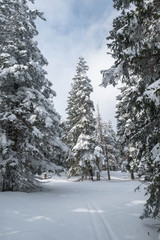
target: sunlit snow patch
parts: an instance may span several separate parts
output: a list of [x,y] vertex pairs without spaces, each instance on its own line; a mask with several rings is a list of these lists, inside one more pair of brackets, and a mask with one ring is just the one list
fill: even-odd
[[143,204],[147,203],[146,202],[145,200],[134,200],[136,201],[131,201],[131,203],[125,205],[128,206],[135,206]]
[[78,208],[74,210],[73,211],[73,212],[86,213],[104,213],[105,211],[99,209],[99,210],[92,209],[82,208]]

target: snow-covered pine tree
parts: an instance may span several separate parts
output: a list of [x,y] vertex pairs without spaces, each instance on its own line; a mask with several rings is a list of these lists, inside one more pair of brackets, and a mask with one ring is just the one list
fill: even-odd
[[[92,93],[93,89],[91,85],[91,80],[87,76],[88,67],[83,57],[80,57],[76,68],[76,74],[73,79],[71,87],[71,91],[69,93],[68,101],[68,105],[66,110],[67,114],[67,131],[66,142],[73,152],[75,157],[74,161],[71,161],[69,173],[71,175],[88,175],[97,168],[96,164],[95,153],[94,155],[95,147],[94,135],[95,127],[95,121],[93,113],[94,113],[94,106],[92,101],[90,98],[90,94]],[[71,160],[69,158],[68,162]]]
[[113,121],[109,120],[106,125],[105,136],[106,134],[106,140],[105,140],[107,144],[108,154],[109,162],[111,171],[112,170],[118,170],[120,166],[121,159],[120,155],[119,146],[117,140],[116,132],[114,131],[112,122]]
[[136,97],[137,97],[134,85],[133,87],[131,87],[124,86],[120,88],[121,92],[117,98],[118,101],[116,107],[117,128],[117,138],[120,151],[120,153],[122,160],[121,168],[123,172],[127,170],[132,173],[131,174],[131,179],[134,179],[133,172],[133,171],[137,169],[138,162],[135,153],[135,149],[131,141],[130,140],[130,136],[134,135],[136,126],[134,123],[135,123],[135,117],[136,115],[135,108],[133,108],[133,102],[136,101]]
[[[51,89],[52,83],[45,78],[46,73],[42,67],[48,63],[41,53],[34,38],[38,33],[35,24],[35,19],[38,17],[44,19],[42,13],[36,10],[30,10],[28,6],[29,0],[0,0],[0,6],[0,76],[0,168],[1,176],[0,189],[4,191],[8,190],[19,191],[28,191],[35,186],[33,176],[34,173],[40,173],[47,170],[47,167],[53,169],[54,163],[59,163],[63,160],[64,154],[67,148],[61,141],[59,137],[60,130],[59,125],[60,117],[54,109],[52,98],[56,93]],[[32,4],[35,1],[31,0]]]
[[109,119],[108,123],[103,122],[100,115],[99,106],[97,106],[96,128],[96,134],[97,146],[99,143],[99,147],[101,147],[104,156],[103,167],[104,169],[105,167],[108,171],[108,180],[110,180],[110,170],[117,170],[119,169],[121,160],[119,146],[117,140],[116,134],[113,128],[112,122]]
[[95,137],[98,144],[102,150],[103,156],[104,154],[104,159],[102,165],[102,169],[104,166],[105,170],[107,169],[108,180],[110,180],[111,179],[110,174],[110,167],[108,155],[108,151],[105,136],[106,138],[105,132],[106,134],[106,124],[103,122],[102,121],[100,113],[99,106],[97,106],[97,113],[96,124],[96,128]]
[[148,184],[147,194],[149,194],[149,198],[146,203],[144,213],[142,217],[158,217],[160,214],[160,189],[159,185],[160,179],[160,159],[159,155],[160,143],[160,121],[160,101],[159,97],[160,87],[160,73],[159,69],[160,65],[160,35],[159,31],[160,19],[160,6],[159,1],[155,0],[150,1],[144,0],[114,0],[114,6],[117,10],[121,10],[121,15],[113,20],[113,28],[108,39],[111,42],[107,45],[111,50],[113,58],[115,58],[115,65],[110,70],[102,71],[103,77],[103,83],[105,87],[110,83],[114,85],[121,79],[126,86],[127,95],[132,95],[132,97],[128,99],[128,106],[125,117],[126,123],[124,127],[125,132],[127,128],[127,136],[128,140],[137,150],[136,158],[137,160],[143,168],[144,173],[149,176],[151,182]]

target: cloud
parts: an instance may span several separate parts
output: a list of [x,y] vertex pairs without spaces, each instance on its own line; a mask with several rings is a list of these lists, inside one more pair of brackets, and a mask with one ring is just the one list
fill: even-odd
[[44,12],[44,16],[45,16],[49,25],[53,25],[54,27],[59,21],[59,25],[63,26],[64,25],[65,25],[68,20],[71,13],[70,12],[71,10],[72,0],[44,0],[37,0],[34,5],[31,6],[34,8],[36,8],[41,11]]

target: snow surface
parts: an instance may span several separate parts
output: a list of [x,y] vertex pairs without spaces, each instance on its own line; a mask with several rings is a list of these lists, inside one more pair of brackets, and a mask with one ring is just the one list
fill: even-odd
[[67,180],[66,176],[42,180],[43,188],[42,192],[29,193],[5,192],[0,192],[0,240],[75,240],[159,240],[160,238],[157,231],[160,226],[160,221],[150,220],[140,220],[139,216],[142,211],[145,200],[143,189],[135,192],[134,190],[139,184],[138,180],[131,181],[126,173],[114,172],[111,173],[112,178],[111,182],[106,180],[106,172],[103,172],[103,176],[100,181],[88,181],[79,182],[74,179]]

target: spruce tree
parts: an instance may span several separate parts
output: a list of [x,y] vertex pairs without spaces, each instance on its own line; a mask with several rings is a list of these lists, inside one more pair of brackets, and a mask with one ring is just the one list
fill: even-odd
[[36,185],[32,174],[41,173],[49,169],[53,170],[55,162],[58,164],[63,160],[64,154],[67,148],[59,139],[60,129],[59,125],[60,117],[55,110],[53,104],[53,97],[56,93],[51,89],[52,83],[45,78],[46,72],[42,67],[48,63],[41,53],[34,38],[38,33],[35,24],[35,19],[38,17],[44,19],[42,13],[36,10],[30,10],[28,6],[29,0],[2,0],[0,3],[0,30],[1,34],[0,39],[0,124],[0,159],[1,177],[0,188],[4,191],[8,190],[17,191],[28,191]]
[[110,170],[118,170],[120,166],[120,161],[121,161],[118,143],[117,140],[116,134],[113,128],[112,122],[109,120],[107,123],[102,121],[100,114],[99,107],[97,107],[97,114],[96,123],[97,121],[96,128],[96,135],[97,145],[98,143],[101,148],[104,156],[103,164],[103,168],[106,169],[107,169],[108,180],[110,180],[111,179],[110,174]]
[[105,131],[106,130],[105,125],[102,121],[100,114],[99,107],[100,106],[97,106],[97,110],[96,127],[96,139],[98,143],[102,150],[104,157],[103,166],[101,167],[105,167],[106,170],[107,168],[107,174],[108,180],[111,180],[110,171],[110,167],[108,154],[108,150],[105,137],[106,136]]
[[[128,146],[132,144],[136,151],[135,158],[141,169],[143,164],[143,171],[150,180],[147,190],[149,197],[145,206],[143,217],[158,217],[160,213],[160,187],[159,189],[160,175],[159,167],[160,161],[159,154],[160,134],[159,136],[160,128],[159,120],[160,118],[160,103],[159,99],[160,79],[160,73],[159,69],[160,65],[160,61],[159,57],[160,53],[160,36],[159,31],[160,17],[159,13],[160,9],[159,1],[155,0],[151,1],[141,0],[114,0],[114,6],[117,10],[121,10],[121,15],[113,20],[113,28],[108,39],[110,42],[108,45],[115,60],[114,66],[110,69],[102,72],[103,74],[103,82],[106,87],[108,83],[116,85],[120,78],[125,85],[125,92],[123,91],[118,111],[119,125],[123,120],[123,125],[121,129],[124,133],[124,141]],[[125,102],[126,109],[123,104]],[[122,119],[119,118],[121,114]]]
[[136,109],[137,108],[133,107],[133,102],[136,101],[137,95],[135,91],[135,87],[127,87],[126,85],[120,88],[121,92],[117,98],[118,101],[116,107],[117,128],[117,136],[118,144],[120,148],[120,153],[122,160],[122,162],[121,167],[123,171],[129,171],[131,174],[131,179],[133,179],[133,170],[137,170],[138,160],[135,153],[136,149],[132,141],[130,141],[130,137],[134,135],[136,131],[135,116],[136,118]]
[[120,156],[119,145],[118,145],[116,133],[113,128],[113,125],[111,120],[109,120],[106,125],[105,136],[106,134],[106,141],[108,152],[108,156],[110,164],[110,169],[113,170],[118,170],[120,165],[121,160]]
[[94,132],[95,130],[94,107],[92,100],[90,98],[90,94],[92,93],[93,89],[91,85],[91,80],[87,76],[88,67],[83,57],[80,57],[76,68],[76,74],[73,79],[71,87],[71,91],[69,93],[68,101],[68,105],[66,110],[67,114],[67,131],[66,142],[73,152],[75,157],[72,162],[69,157],[69,161],[71,161],[69,174],[74,175],[79,174],[83,176],[88,175],[97,168],[95,160],[94,150],[95,150]]

